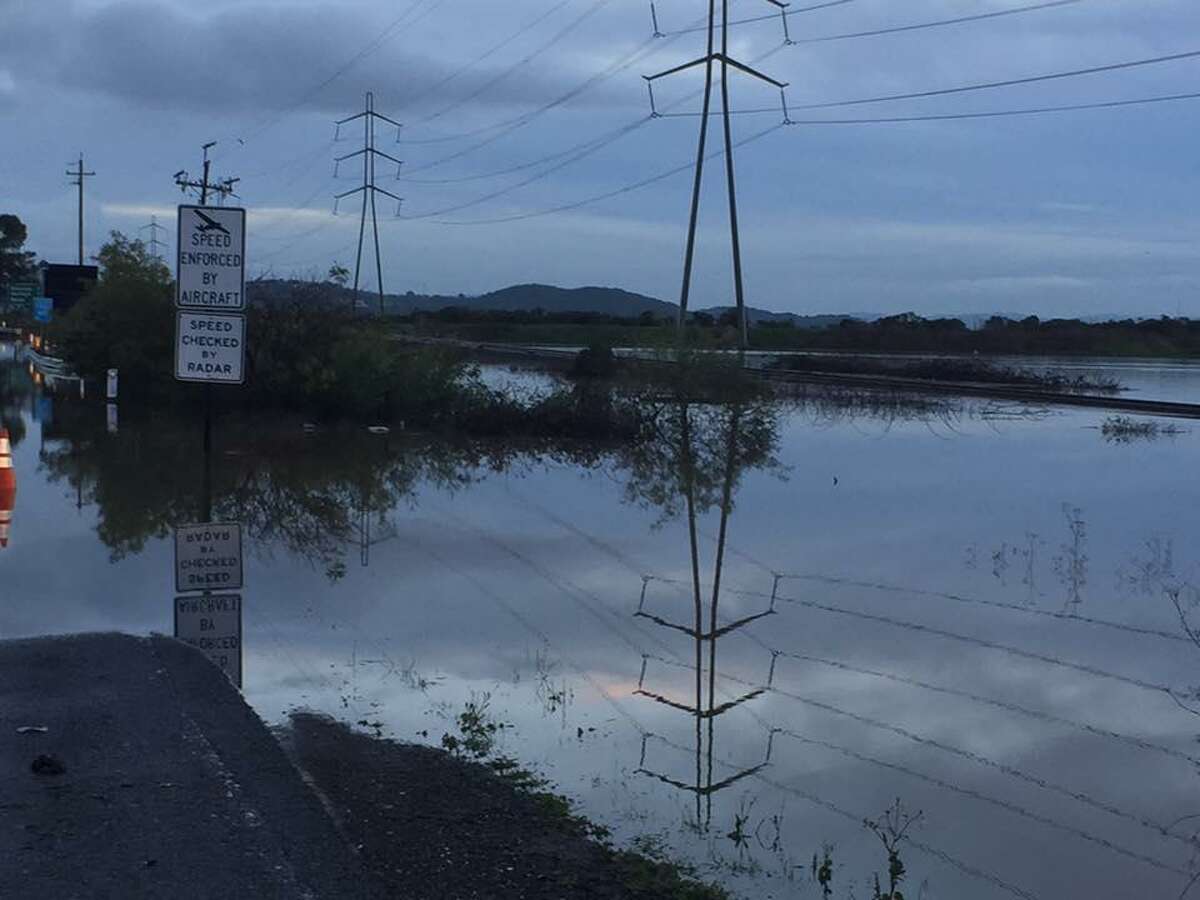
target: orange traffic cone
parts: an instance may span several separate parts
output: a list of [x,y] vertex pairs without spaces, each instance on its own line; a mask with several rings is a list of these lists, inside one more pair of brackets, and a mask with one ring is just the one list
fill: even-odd
[[0,548],[8,547],[9,533],[16,496],[16,477],[8,431],[0,427]]

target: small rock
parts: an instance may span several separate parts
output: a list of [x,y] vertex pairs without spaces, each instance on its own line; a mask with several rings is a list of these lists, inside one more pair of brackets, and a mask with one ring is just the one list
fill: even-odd
[[56,776],[65,774],[66,770],[65,766],[57,757],[50,755],[42,754],[35,758],[30,768],[34,774],[48,776]]

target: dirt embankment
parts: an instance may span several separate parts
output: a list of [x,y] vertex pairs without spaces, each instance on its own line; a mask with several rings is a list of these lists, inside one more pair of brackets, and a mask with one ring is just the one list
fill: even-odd
[[724,891],[688,880],[677,867],[611,848],[602,841],[602,830],[572,814],[563,799],[498,774],[488,765],[465,761],[438,749],[372,738],[320,715],[294,713],[285,741],[296,762],[325,799],[346,837],[360,851],[362,862],[392,896],[421,900],[614,900],[621,898],[652,900],[725,900]]

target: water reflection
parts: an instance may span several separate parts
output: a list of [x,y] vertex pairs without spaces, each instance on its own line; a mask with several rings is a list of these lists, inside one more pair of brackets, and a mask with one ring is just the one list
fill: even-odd
[[[736,487],[743,467],[763,463],[774,446],[777,424],[761,407],[749,409],[739,400],[726,407],[708,408],[680,400],[658,432],[663,441],[655,455],[635,469],[642,477],[630,482],[629,490],[642,499],[660,504],[666,516],[678,509],[677,496],[665,487],[673,482],[686,510],[692,580],[689,587],[693,604],[693,620],[686,625],[646,610],[648,589],[657,579],[645,575],[636,616],[690,637],[694,647],[694,693],[687,703],[646,687],[648,657],[643,657],[637,694],[685,713],[694,719],[694,779],[690,782],[646,767],[647,749],[651,739],[671,743],[658,735],[643,734],[638,771],[695,795],[695,829],[706,832],[711,826],[713,796],[762,770],[770,761],[773,733],[765,734],[766,751],[762,762],[714,781],[714,759],[718,718],[763,695],[767,688],[754,688],[717,703],[718,641],[755,621],[775,613],[774,606],[720,625],[721,579]],[[720,510],[717,544],[708,594],[702,581],[697,517],[716,503]],[[668,473],[658,468],[667,457],[673,460]]]
[[[538,766],[627,842],[651,833],[747,898],[803,897],[808,858],[832,843],[835,897],[870,896],[869,874],[887,865],[864,823],[900,797],[927,815],[909,842],[914,883],[931,878],[930,896],[1002,897],[1177,896],[1191,875],[1197,720],[1180,705],[1200,710],[1200,692],[1189,695],[1200,657],[1183,625],[1200,635],[1193,541],[1197,521],[1186,440],[1103,445],[1087,414],[1025,416],[987,405],[932,408],[893,397],[797,397],[781,405],[733,395],[713,404],[663,388],[650,397],[644,439],[622,447],[450,442],[429,436],[335,431],[305,435],[301,422],[233,423],[218,435],[214,515],[244,522],[256,577],[247,609],[247,698],[269,719],[297,702],[358,720],[403,739],[439,739],[443,712],[490,692],[494,711],[515,725],[505,752]],[[196,515],[198,428],[189,422],[123,420],[119,436],[105,432],[102,410],[56,400],[51,411],[23,398],[15,406],[31,431],[18,451],[23,503],[17,524],[39,538],[0,558],[29,601],[0,606],[0,626],[23,634],[60,628],[163,629],[169,530]],[[51,476],[70,491],[40,487]]]

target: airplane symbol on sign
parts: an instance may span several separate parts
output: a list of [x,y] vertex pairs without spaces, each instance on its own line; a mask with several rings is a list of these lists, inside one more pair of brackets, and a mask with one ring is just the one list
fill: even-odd
[[202,233],[213,231],[218,231],[228,236],[231,234],[223,225],[207,216],[198,210],[193,210],[196,214],[205,224],[200,226],[197,230]]

